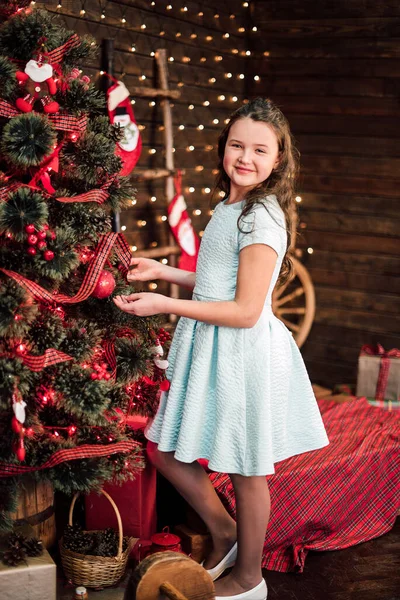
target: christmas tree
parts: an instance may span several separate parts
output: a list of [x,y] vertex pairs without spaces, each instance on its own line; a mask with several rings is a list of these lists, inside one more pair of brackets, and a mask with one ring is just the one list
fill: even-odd
[[18,486],[27,475],[50,480],[56,489],[69,493],[99,488],[105,480],[131,477],[142,464],[141,445],[126,426],[126,416],[133,412],[150,415],[156,410],[160,387],[166,388],[165,361],[159,360],[170,338],[156,319],[133,317],[119,310],[112,301],[112,294],[126,294],[136,291],[126,280],[130,259],[129,247],[121,234],[111,231],[112,213],[130,205],[134,192],[128,179],[119,176],[122,164],[114,149],[124,133],[105,116],[105,97],[78,68],[84,61],[93,58],[97,50],[92,38],[81,38],[62,27],[45,10],[34,10],[26,0],[9,0],[1,5],[0,48],[0,257],[0,530],[11,527],[9,512],[15,510]]

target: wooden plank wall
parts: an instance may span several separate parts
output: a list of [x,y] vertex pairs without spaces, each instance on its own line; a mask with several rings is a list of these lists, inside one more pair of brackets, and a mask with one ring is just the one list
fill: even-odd
[[[263,93],[277,102],[289,119],[301,153],[300,203],[299,208],[301,236],[297,246],[303,249],[302,259],[314,281],[317,304],[316,319],[302,351],[313,382],[329,385],[342,382],[355,382],[358,351],[363,343],[379,343],[388,349],[399,345],[400,321],[399,195],[400,181],[400,115],[399,106],[400,84],[400,3],[396,0],[327,0],[320,2],[309,0],[258,0],[252,5],[252,17],[259,27],[254,45],[266,50],[270,56],[253,57],[253,67],[261,76]],[[313,253],[308,255],[307,248],[313,248]]]
[[[161,0],[62,0],[60,9],[58,0],[48,0],[45,7],[61,15],[67,26],[80,34],[91,33],[99,42],[108,36],[115,40],[115,75],[124,75],[126,86],[156,86],[155,60],[150,53],[163,46],[175,61],[169,63],[170,87],[181,89],[182,97],[173,106],[175,165],[186,170],[184,192],[195,229],[201,234],[210,217],[209,193],[215,177],[217,135],[225,118],[247,97],[263,95],[273,98],[288,116],[302,155],[299,249],[303,250],[302,258],[314,281],[318,308],[312,331],[302,350],[313,382],[329,385],[341,382],[355,383],[358,351],[363,343],[381,343],[388,349],[398,344],[399,322],[399,219],[398,202],[400,150],[399,106],[400,76],[399,56],[400,6],[397,0],[327,0],[318,4],[310,0],[257,0],[246,7],[241,0],[196,2],[173,1]],[[128,241],[138,249],[165,245],[169,228],[162,217],[166,215],[163,180],[138,185],[136,204],[121,216]],[[143,151],[137,167],[147,168],[164,166],[161,107],[139,97],[134,104],[135,116],[142,129]],[[84,69],[97,82],[101,58]],[[161,283],[157,291],[167,291]]]

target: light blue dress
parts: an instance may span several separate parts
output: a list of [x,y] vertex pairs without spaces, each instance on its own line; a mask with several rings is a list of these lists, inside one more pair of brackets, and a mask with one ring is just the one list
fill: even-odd
[[157,444],[160,451],[174,451],[175,458],[184,462],[192,462],[199,458],[209,459],[210,470],[245,475],[265,475],[274,473],[274,463],[294,455],[324,447],[329,443],[303,359],[290,331],[273,313],[271,307],[271,296],[279,274],[287,243],[284,214],[274,196],[268,196],[264,202],[268,210],[261,204],[252,210],[241,227],[246,233],[240,233],[236,222],[245,203],[228,204],[224,201],[218,204],[203,234],[196,271],[196,282],[192,299],[198,301],[224,301],[234,299],[240,250],[249,244],[260,243],[271,246],[277,253],[278,257],[262,313],[256,325],[251,328],[238,328],[213,325],[183,317],[178,321],[168,358],[167,377],[171,383],[169,391],[162,393],[157,414],[147,426],[145,436]]

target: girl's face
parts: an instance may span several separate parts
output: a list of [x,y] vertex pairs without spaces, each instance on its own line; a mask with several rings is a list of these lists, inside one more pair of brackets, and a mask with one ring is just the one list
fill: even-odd
[[230,197],[234,196],[235,200],[244,196],[248,191],[264,181],[269,177],[273,169],[277,166],[279,150],[277,137],[271,126],[264,122],[253,121],[249,116],[238,120],[231,126],[225,148],[223,163],[223,167],[231,182],[230,191]]

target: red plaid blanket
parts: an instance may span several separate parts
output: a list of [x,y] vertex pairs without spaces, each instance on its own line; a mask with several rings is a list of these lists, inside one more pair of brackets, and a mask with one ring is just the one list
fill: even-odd
[[[275,475],[268,476],[272,508],[264,548],[262,566],[270,570],[285,572],[292,571],[303,572],[308,550],[321,551],[342,549],[375,538],[389,531],[393,526],[400,507],[400,414],[369,406],[365,398],[360,397],[348,402],[339,404],[325,398],[318,402],[330,442],[326,448],[292,457],[277,464]],[[220,473],[210,473],[210,479],[230,513],[235,516],[235,502],[233,488],[228,475]]]

